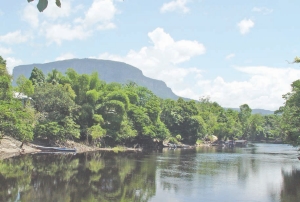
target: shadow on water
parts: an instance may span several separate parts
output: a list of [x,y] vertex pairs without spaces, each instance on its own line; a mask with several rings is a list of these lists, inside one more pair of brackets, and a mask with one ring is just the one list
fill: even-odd
[[141,161],[137,160],[142,158],[140,154],[132,153],[116,154],[109,152],[96,152],[98,153],[77,154],[76,156],[64,155],[31,155],[0,161],[0,201],[44,201],[42,202],[55,201],[59,202],[78,201],[146,201],[155,194],[155,163],[151,158]]
[[283,182],[282,184],[280,196],[282,202],[299,202],[300,200],[300,170],[293,168],[291,172],[282,171]]

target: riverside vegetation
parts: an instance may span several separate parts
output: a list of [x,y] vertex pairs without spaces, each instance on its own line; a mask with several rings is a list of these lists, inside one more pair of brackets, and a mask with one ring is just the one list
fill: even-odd
[[[215,102],[210,101],[209,98],[202,98],[198,101],[186,101],[181,98],[175,100],[159,98],[146,88],[139,86],[133,82],[129,82],[123,85],[119,83],[107,83],[99,79],[98,73],[86,74],[79,74],[71,68],[64,73],[54,70],[45,76],[42,71],[35,67],[32,71],[30,78],[21,76],[16,80],[17,87],[12,87],[12,79],[6,68],[6,62],[0,55],[0,136],[7,135],[24,142],[29,142],[35,139],[45,139],[51,143],[64,142],[68,140],[80,141],[98,147],[109,147],[119,145],[133,147],[138,145],[143,147],[167,141],[174,143],[180,142],[188,144],[201,143],[202,140],[211,138],[213,134],[220,139],[246,139],[255,141],[280,139],[293,144],[300,144],[300,79],[292,83],[292,91],[283,96],[285,103],[275,114],[265,116],[251,113],[251,108],[246,104],[240,105],[240,112],[230,109],[225,109]],[[28,95],[31,99],[17,99],[16,95]]]

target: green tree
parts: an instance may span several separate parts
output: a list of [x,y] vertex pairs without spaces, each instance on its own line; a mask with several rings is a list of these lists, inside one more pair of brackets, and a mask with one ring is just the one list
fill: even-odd
[[86,94],[89,89],[90,91],[90,76],[86,74],[83,74],[78,76],[77,83],[75,83],[75,88],[73,88],[76,93],[76,103],[81,105],[82,104],[88,101],[87,100]]
[[123,103],[126,110],[130,109],[129,108],[129,104],[130,104],[128,96],[121,90],[116,90],[118,91],[114,91],[108,94],[105,99],[106,101],[115,100],[119,101]]
[[12,79],[7,70],[6,67],[5,63],[6,63],[0,55],[1,58],[0,59],[1,62],[0,67],[0,100],[10,100],[12,97],[12,90],[11,79]]
[[161,111],[159,99],[156,97],[151,98],[146,104],[145,103],[146,112],[150,119],[154,124],[159,120]]
[[86,92],[86,95],[87,101],[90,105],[95,106],[97,101],[98,101],[100,95],[99,91],[98,93],[95,89],[91,90],[90,90]]
[[34,92],[34,87],[31,80],[28,79],[24,76],[22,75],[18,77],[16,82],[17,84],[16,91],[20,93],[22,93],[28,96],[31,96]]
[[231,109],[227,109],[225,113],[226,113],[227,120],[226,125],[226,133],[228,138],[231,139],[238,139],[242,134],[242,126],[239,120],[239,114],[238,112]]
[[75,138],[79,138],[79,126],[75,122],[75,116],[77,112],[79,107],[77,106],[72,98],[72,95],[61,85],[55,85],[48,83],[44,84],[36,87],[34,93],[32,97],[34,101],[34,105],[36,109],[40,114],[39,123],[35,129],[35,135],[38,136],[45,137],[51,140],[62,140]]
[[299,117],[300,111],[300,80],[295,80],[291,85],[292,89],[291,92],[287,93],[288,94],[283,95],[283,97],[285,101],[285,105],[279,109],[279,113],[283,114],[282,115],[282,128],[286,136],[287,141],[292,143],[293,144],[300,144],[300,115]]
[[93,72],[90,76],[90,85],[89,89],[98,91],[104,88],[105,84],[105,82],[100,80],[99,77],[98,72]]
[[23,107],[22,103],[18,100],[13,99],[9,101],[6,101],[0,100],[0,135],[3,134],[14,137],[15,138],[23,142],[24,141],[28,141],[32,140],[33,136],[33,129],[36,122],[34,110],[29,106],[25,107]]
[[254,114],[250,116],[249,121],[249,138],[252,140],[258,140],[265,139],[265,133],[264,128],[265,120],[263,116],[259,114]]
[[128,112],[128,116],[132,122],[135,129],[140,137],[147,136],[155,136],[154,132],[152,133],[150,128],[148,127],[152,125],[151,122],[151,120],[148,115],[147,117],[146,110],[146,109],[140,106],[131,106],[130,110]]
[[105,136],[106,132],[106,130],[101,127],[100,124],[96,124],[98,125],[94,125],[88,129],[88,133],[92,138],[93,144],[95,144],[98,142],[96,141],[100,141],[101,138]]
[[0,65],[2,65],[6,66],[6,59],[5,61],[1,55],[0,58]]
[[99,112],[103,117],[106,123],[106,127],[111,129],[118,130],[119,130],[121,122],[122,122],[125,117],[126,109],[125,111],[125,106],[121,101],[115,100],[109,100],[98,106],[97,108]]
[[264,116],[264,127],[265,137],[268,141],[268,139],[274,140],[275,139],[279,139],[284,140],[285,138],[282,128],[282,117],[281,115],[274,114],[270,115]]
[[252,109],[246,104],[244,104],[240,106],[239,118],[242,126],[243,136],[245,138],[249,136],[249,119],[251,116]]
[[52,70],[52,71],[47,74],[46,80],[48,83],[57,84],[61,84],[61,81],[63,77],[62,73],[55,69]]
[[31,79],[31,81],[34,86],[39,85],[45,82],[45,76],[41,70],[35,67],[34,67],[31,73],[31,75],[29,79],[30,81]]

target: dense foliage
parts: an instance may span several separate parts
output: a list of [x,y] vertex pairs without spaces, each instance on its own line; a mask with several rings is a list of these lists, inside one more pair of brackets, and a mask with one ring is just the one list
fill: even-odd
[[32,140],[33,136],[33,130],[35,123],[35,114],[34,110],[30,105],[26,105],[25,100],[21,101],[21,100],[14,99],[13,94],[13,88],[11,84],[11,77],[8,73],[6,67],[6,62],[0,55],[0,138],[5,134],[19,139],[22,141],[28,141]]
[[[13,136],[23,141],[28,141],[34,138],[42,138],[51,141],[80,140],[90,144],[101,146],[111,146],[119,144],[132,145],[143,145],[166,141],[176,143],[181,142],[189,144],[194,144],[203,140],[212,140],[215,135],[219,140],[236,139],[245,139],[257,141],[266,140],[272,141],[279,140],[285,140],[294,143],[300,143],[300,119],[298,115],[300,111],[300,79],[292,84],[292,92],[283,96],[286,101],[285,106],[281,107],[277,114],[265,116],[258,114],[252,114],[251,108],[246,104],[241,105],[239,111],[222,108],[219,104],[204,97],[197,101],[187,101],[181,98],[177,100],[161,99],[155,95],[149,90],[132,82],[123,85],[118,83],[107,83],[99,79],[98,73],[86,74],[79,74],[74,70],[70,68],[64,74],[54,69],[46,77],[39,68],[34,68],[29,79],[22,76],[17,79],[17,87],[12,87],[11,78],[6,69],[6,62],[1,56],[0,61],[0,133]],[[24,96],[12,96],[16,94]]]

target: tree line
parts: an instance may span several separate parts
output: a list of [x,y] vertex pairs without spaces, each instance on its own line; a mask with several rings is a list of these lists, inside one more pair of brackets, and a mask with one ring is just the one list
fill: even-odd
[[[97,72],[90,74],[79,74],[70,67],[64,74],[54,69],[46,75],[36,67],[32,70],[30,78],[21,75],[16,81],[17,87],[12,87],[12,79],[6,69],[6,62],[1,56],[0,63],[0,135],[8,135],[23,141],[31,141],[36,138],[46,139],[54,143],[58,141],[63,142],[67,140],[83,141],[87,143],[103,147],[107,146],[122,145],[132,146],[137,144],[144,145],[165,141],[176,143],[180,142],[188,144],[199,143],[205,139],[211,139],[214,134],[219,140],[236,139],[244,139],[256,141],[281,139],[294,144],[300,143],[300,115],[300,80],[293,82],[291,92],[282,97],[287,101],[275,114],[269,115],[252,114],[251,108],[246,104],[241,105],[239,111],[225,109],[218,104],[205,97],[201,98],[197,101],[191,100],[187,101],[181,98],[175,100],[159,98],[148,89],[130,81],[125,84],[115,83],[107,83],[100,79]],[[32,99],[16,99],[17,95],[27,95]]]

